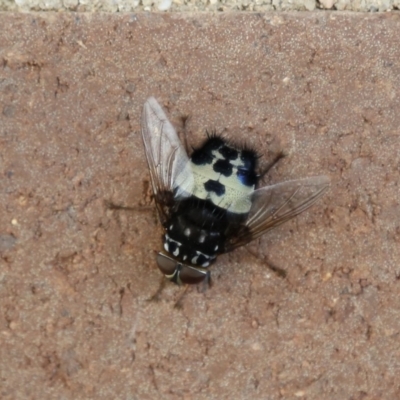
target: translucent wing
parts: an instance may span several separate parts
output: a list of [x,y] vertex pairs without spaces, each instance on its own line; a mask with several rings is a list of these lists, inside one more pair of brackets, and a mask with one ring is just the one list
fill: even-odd
[[171,207],[173,199],[188,197],[192,191],[194,181],[188,156],[172,125],[168,120],[162,108],[154,98],[150,97],[144,105],[142,116],[142,137],[144,144],[146,156],[150,172],[152,187],[160,217],[163,224],[168,216],[168,209]]
[[296,216],[308,208],[320,197],[325,193],[329,186],[330,181],[327,176],[318,176],[299,180],[289,181],[270,186],[263,187],[253,192],[251,200],[252,204],[247,220],[238,232],[233,234],[226,244],[225,251],[230,251],[237,247],[241,246],[259,237],[269,230],[283,223]]

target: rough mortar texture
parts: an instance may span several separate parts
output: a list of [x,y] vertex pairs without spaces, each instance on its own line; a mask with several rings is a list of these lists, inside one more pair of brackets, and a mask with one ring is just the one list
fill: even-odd
[[[0,14],[0,374],[1,399],[325,399],[400,399],[400,283],[400,207],[399,203],[400,141],[400,77],[399,15],[277,14],[182,15],[12,14]],[[156,297],[162,277],[155,263],[155,251],[161,248],[161,230],[155,215],[140,134],[140,114],[144,102],[151,95],[156,96],[177,128],[183,115],[190,114],[186,135],[193,146],[200,144],[208,127],[257,149],[267,162],[282,149],[287,155],[269,174],[266,183],[327,173],[333,181],[329,192],[313,208],[252,244],[220,257],[212,269],[214,284],[210,289],[179,287],[169,283]],[[267,262],[288,271],[284,279],[267,267]],[[106,202],[133,208],[129,210],[110,209]]]
[[0,0],[0,11],[50,11],[109,12],[113,13],[120,12],[163,11],[184,12],[207,11],[221,12],[232,11],[311,11],[323,9],[343,11],[374,12],[382,12],[400,9],[400,0],[97,0],[93,1],[88,0]]

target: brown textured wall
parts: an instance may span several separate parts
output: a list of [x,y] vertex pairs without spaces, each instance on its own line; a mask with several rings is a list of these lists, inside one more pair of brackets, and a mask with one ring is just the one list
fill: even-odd
[[[400,334],[400,224],[399,187],[400,155],[400,17],[396,14],[372,15],[342,15],[330,14],[171,15],[0,14],[0,380],[1,399],[112,399],[399,399]],[[146,97],[155,96],[176,125],[181,114],[190,114],[189,139],[194,146],[204,138],[204,128],[212,128],[258,149],[266,161],[281,149],[289,153],[267,179],[274,182],[325,173],[333,180],[329,193],[305,214],[277,229],[250,246],[251,254],[243,248],[221,257],[212,269],[214,284],[206,293],[190,286],[178,306],[174,307],[185,289],[168,284],[155,302],[150,300],[158,290],[161,276],[155,264],[154,251],[159,249],[161,231],[151,207],[148,176],[140,135],[140,112]],[[284,280],[265,267],[265,259],[288,272]],[[133,211],[109,210],[104,202],[136,207]]]

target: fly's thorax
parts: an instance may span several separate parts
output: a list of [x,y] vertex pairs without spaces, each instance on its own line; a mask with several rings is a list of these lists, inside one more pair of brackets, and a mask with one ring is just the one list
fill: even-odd
[[213,262],[217,255],[221,252],[224,240],[223,232],[216,231],[207,229],[194,223],[187,218],[187,214],[179,215],[173,217],[169,222],[164,235],[164,250],[176,259],[186,264],[198,266],[206,268]]

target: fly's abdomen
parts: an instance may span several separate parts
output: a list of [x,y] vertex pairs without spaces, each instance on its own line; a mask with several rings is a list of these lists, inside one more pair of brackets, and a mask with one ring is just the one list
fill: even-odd
[[222,139],[218,137],[212,137],[200,148],[194,151],[191,157],[191,167],[194,179],[193,196],[205,200],[209,200],[216,206],[228,210],[233,213],[243,214],[248,213],[251,207],[251,196],[257,182],[257,176],[255,171],[257,158],[253,151],[245,150],[238,150],[230,146]]

